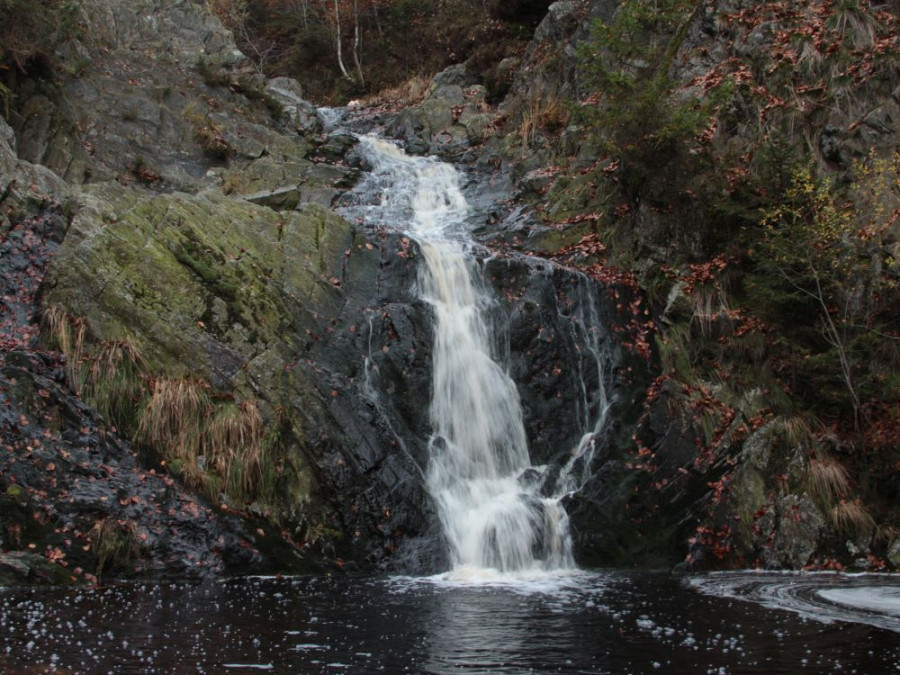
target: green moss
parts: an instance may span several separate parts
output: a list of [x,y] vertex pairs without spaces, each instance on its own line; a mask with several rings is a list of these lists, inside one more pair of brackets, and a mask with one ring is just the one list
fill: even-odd
[[20,485],[12,484],[7,487],[5,492],[5,496],[14,501],[23,503],[28,501],[27,492]]
[[189,242],[185,242],[182,247],[173,252],[176,260],[187,267],[202,280],[212,293],[226,300],[234,301],[238,293],[238,285],[230,280],[218,269],[207,261],[201,258],[197,246]]

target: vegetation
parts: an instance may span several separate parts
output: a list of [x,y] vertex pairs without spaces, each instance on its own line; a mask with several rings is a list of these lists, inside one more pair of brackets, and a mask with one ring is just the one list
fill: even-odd
[[202,112],[197,105],[192,103],[182,111],[182,118],[191,125],[196,143],[211,157],[220,160],[225,160],[230,156],[232,149],[224,135],[224,129],[221,123],[213,119],[209,113]]
[[[573,121],[582,128],[582,157],[593,148],[596,162],[562,158],[545,213],[551,227],[583,231],[580,241],[554,254],[613,287],[626,346],[644,361],[658,357],[663,373],[649,386],[643,419],[627,464],[645,475],[647,490],[675,490],[697,476],[706,482],[706,518],[692,540],[718,559],[749,551],[759,519],[785,494],[808,494],[837,538],[894,531],[900,523],[895,487],[900,455],[888,438],[900,431],[900,311],[895,237],[900,203],[900,158],[886,139],[879,152],[867,153],[879,133],[865,131],[864,120],[900,83],[896,14],[863,2],[768,2],[744,5],[714,16],[720,41],[710,45],[701,31],[707,2],[626,0],[608,23],[597,23],[579,50],[580,78],[588,94],[573,104]],[[662,402],[696,446],[691,462],[672,475],[649,423],[651,410]],[[741,463],[763,438],[768,451],[763,507],[735,489]],[[706,49],[727,49],[712,59]],[[746,47],[750,35],[765,42]],[[741,527],[727,520],[738,511]]]
[[673,162],[684,163],[698,136],[711,124],[714,114],[729,95],[728,87],[720,86],[703,97],[678,91],[678,83],[672,68],[677,53],[684,43],[697,3],[684,0],[664,0],[660,2],[627,2],[616,14],[611,23],[595,22],[590,40],[583,42],[578,55],[584,62],[582,77],[595,93],[578,109],[581,122],[598,132],[593,136],[601,152],[617,165],[619,181],[632,202],[640,199],[650,174],[659,171],[659,167]]
[[44,59],[52,59],[52,53],[56,46],[76,33],[77,26],[78,4],[73,0],[0,0],[0,66],[8,67],[12,65],[21,70],[27,70],[32,62]]
[[294,76],[307,87],[310,97],[319,100],[338,102],[395,87],[415,76],[430,75],[453,63],[465,61],[490,82],[502,88],[504,79],[489,72],[505,57],[520,53],[531,36],[531,30],[543,16],[550,0],[518,0],[514,2],[419,0],[268,0],[250,3],[245,0],[209,0],[210,5],[234,33],[240,46],[262,74]]
[[182,479],[187,486],[199,490],[214,503],[222,499],[241,508],[257,499],[274,499],[273,485],[277,477],[274,454],[279,441],[278,432],[267,433],[259,407],[252,398],[237,403],[229,397],[217,398],[206,382],[193,378],[154,378],[147,373],[147,365],[138,347],[130,340],[93,342],[88,339],[88,329],[83,319],[71,316],[57,305],[44,311],[43,331],[49,345],[59,350],[65,356],[67,377],[70,387],[117,429],[130,437],[154,459]]
[[123,566],[140,555],[141,548],[139,544],[137,526],[133,521],[125,520],[118,520],[111,517],[105,517],[95,522],[88,534],[88,539],[93,552],[97,559],[96,577],[100,579],[104,571]]
[[7,115],[12,94],[9,75],[15,76],[17,72],[36,72],[47,69],[54,60],[53,53],[57,46],[77,33],[77,3],[73,0],[0,0],[0,100],[3,104]]

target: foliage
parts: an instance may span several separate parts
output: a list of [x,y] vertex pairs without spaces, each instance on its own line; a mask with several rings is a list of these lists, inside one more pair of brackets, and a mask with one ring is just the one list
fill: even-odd
[[701,97],[681,90],[673,72],[674,60],[686,37],[688,27],[697,3],[684,0],[631,0],[621,6],[610,23],[595,21],[590,38],[579,46],[584,84],[593,92],[579,107],[579,117],[590,129],[601,150],[618,164],[619,176],[629,197],[633,200],[639,199],[648,176],[664,164],[682,157],[711,122],[713,114],[730,93],[724,82]]
[[256,65],[258,70],[270,76],[287,75],[302,81],[313,99],[338,102],[396,87],[410,78],[431,75],[451,64],[469,60],[475,70],[487,72],[505,57],[521,51],[530,39],[529,27],[547,5],[546,1],[520,0],[516,3],[487,3],[482,0],[319,0],[263,0],[251,3],[244,0],[209,0],[210,5],[234,33],[240,47]]
[[7,67],[11,64],[21,70],[26,70],[33,59],[51,59],[53,51],[57,45],[76,34],[77,30],[78,4],[73,0],[0,0],[0,66]]
[[[816,399],[831,399],[833,405],[843,405],[842,398],[851,407],[855,427],[859,427],[866,399],[900,400],[900,390],[882,367],[885,355],[896,352],[900,336],[900,319],[895,309],[900,298],[900,287],[893,240],[900,201],[900,154],[857,167],[859,183],[850,197],[827,179],[816,179],[808,168],[798,172],[785,202],[766,213],[764,234],[755,255],[759,272],[754,285],[767,290],[764,313],[787,329],[801,361],[793,363],[816,388],[808,393],[811,406]],[[837,381],[842,384],[843,397],[828,397]],[[834,414],[839,411],[834,409],[821,412]]]

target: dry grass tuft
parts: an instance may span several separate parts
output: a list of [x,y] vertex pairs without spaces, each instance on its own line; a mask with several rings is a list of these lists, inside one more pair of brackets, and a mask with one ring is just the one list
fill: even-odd
[[836,500],[842,500],[850,494],[850,480],[847,471],[839,462],[828,459],[811,459],[807,474],[808,488],[815,499],[830,505]]
[[529,146],[534,143],[539,133],[556,134],[563,130],[568,123],[570,115],[569,110],[557,95],[545,97],[537,97],[532,100],[523,114],[518,133],[519,137],[525,145]]
[[808,419],[801,415],[793,414],[779,415],[776,419],[781,436],[788,447],[795,450],[800,449],[806,450],[815,446],[816,442],[812,428]]
[[135,423],[135,418],[139,403],[145,394],[143,375],[146,370],[146,363],[138,346],[132,340],[102,342],[98,354],[90,359],[90,366],[85,377],[83,395],[86,401],[94,407],[108,420],[122,430],[132,429]]
[[202,450],[205,457],[207,470],[213,470],[224,479],[224,487],[227,497],[236,502],[242,502],[252,493],[260,481],[264,433],[262,417],[255,402],[248,400],[236,405],[232,403],[218,406],[203,436]]
[[167,458],[174,458],[181,462],[186,480],[190,485],[193,476],[197,474],[197,461],[205,419],[209,414],[211,406],[207,391],[208,385],[198,379],[186,378],[182,379],[160,379],[152,382],[152,391],[140,418],[135,440]]
[[852,501],[842,500],[833,507],[831,511],[832,521],[838,532],[846,536],[869,535],[874,531],[875,521],[858,498]]
[[55,305],[45,309],[42,318],[42,330],[49,345],[62,353],[66,360],[66,373],[69,386],[76,395],[81,394],[82,376],[82,366],[84,359],[84,347],[87,327],[85,321],[81,318],[71,316],[62,306]]
[[88,538],[94,554],[97,558],[97,565],[96,576],[99,578],[105,568],[123,564],[137,557],[140,553],[137,527],[134,522],[126,520],[117,520],[111,517],[106,517],[96,522],[88,533]]
[[834,14],[830,17],[828,22],[834,30],[849,40],[854,49],[859,49],[872,45],[875,41],[877,24],[874,14],[864,8],[858,0],[839,0],[836,5]]
[[424,75],[419,74],[412,77],[397,86],[382,90],[362,101],[368,107],[381,105],[391,107],[405,107],[419,105],[427,96],[430,86],[430,79]]

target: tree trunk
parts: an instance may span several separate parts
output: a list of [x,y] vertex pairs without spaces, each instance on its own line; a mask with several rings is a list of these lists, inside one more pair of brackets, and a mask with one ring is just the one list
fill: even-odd
[[353,56],[359,80],[359,85],[364,87],[365,81],[362,69],[362,65],[361,48],[362,44],[359,12],[358,7],[358,0],[353,0],[354,24],[354,33]]
[[353,79],[349,73],[343,61],[342,48],[342,41],[341,24],[339,0],[334,0],[334,34],[336,53],[339,67],[344,77],[352,83]]

